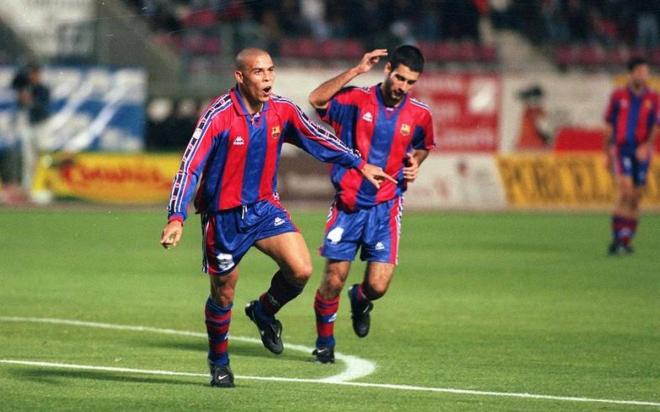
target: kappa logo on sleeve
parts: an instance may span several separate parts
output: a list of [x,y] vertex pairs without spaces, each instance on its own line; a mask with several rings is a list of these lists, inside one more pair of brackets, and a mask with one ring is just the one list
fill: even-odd
[[371,112],[366,112],[361,118],[367,122],[372,122],[373,120],[373,116]]

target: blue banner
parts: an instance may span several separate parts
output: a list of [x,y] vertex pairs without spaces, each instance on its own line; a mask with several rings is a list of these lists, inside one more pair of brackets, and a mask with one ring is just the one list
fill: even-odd
[[[138,68],[75,67],[61,67],[47,66],[42,68],[42,84],[50,90],[50,115],[34,129],[37,134],[37,144],[42,151],[67,151],[71,152],[92,151],[135,152],[143,149],[144,139],[146,86],[147,80],[145,70]],[[17,93],[11,86],[19,67],[0,66],[0,147],[12,146],[18,141],[21,127],[21,113],[17,101]]]

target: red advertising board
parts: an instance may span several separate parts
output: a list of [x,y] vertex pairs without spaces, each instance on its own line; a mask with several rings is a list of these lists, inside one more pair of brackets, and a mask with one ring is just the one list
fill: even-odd
[[499,118],[501,95],[501,81],[499,76],[493,74],[441,73],[425,72],[413,90],[413,96],[431,106],[434,120],[435,141],[438,152],[496,152],[499,145]]

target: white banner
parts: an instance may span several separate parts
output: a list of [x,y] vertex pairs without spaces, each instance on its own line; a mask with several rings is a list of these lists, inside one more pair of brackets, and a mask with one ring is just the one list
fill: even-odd
[[494,156],[486,154],[441,155],[431,156],[422,164],[417,180],[408,186],[405,201],[406,207],[411,207],[419,209],[501,209],[506,207],[506,200]]

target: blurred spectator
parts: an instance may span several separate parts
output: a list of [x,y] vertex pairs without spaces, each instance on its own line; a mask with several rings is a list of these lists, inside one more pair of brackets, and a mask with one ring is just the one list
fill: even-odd
[[322,0],[300,0],[300,6],[301,16],[310,30],[314,38],[321,40],[329,38],[331,34],[330,28],[326,20],[326,3]]
[[458,40],[472,40],[476,42],[480,41],[479,24],[479,12],[474,1],[466,0],[444,0],[441,4],[441,19],[442,35],[444,38]]
[[603,45],[609,48],[612,48],[616,46],[618,39],[618,30],[614,21],[605,17],[597,8],[592,8],[589,13],[590,26],[594,29],[590,36],[591,42]]
[[422,0],[420,6],[419,10],[417,10],[413,29],[416,36],[421,40],[433,40],[438,39],[442,30],[440,24],[440,14],[438,8],[438,3],[434,0]]
[[551,42],[556,44],[560,43],[564,43],[568,41],[570,37],[570,33],[566,17],[562,7],[562,0],[542,0],[541,12],[546,32],[546,36]]
[[17,109],[16,128],[20,146],[21,184],[24,191],[29,194],[32,186],[32,179],[34,174],[39,153],[39,143],[45,121],[50,116],[50,90],[42,83],[41,68],[38,64],[30,63],[18,71],[12,82],[12,87],[16,93]]
[[517,142],[517,150],[538,150],[547,148],[551,139],[551,135],[548,131],[544,101],[545,94],[540,85],[533,85],[523,90],[518,93],[518,97],[523,105],[523,111],[521,119],[520,130]]
[[592,31],[589,22],[586,7],[581,0],[568,0],[566,7],[566,18],[569,28],[570,38],[572,41],[576,41],[580,43],[586,42],[589,38]]
[[492,22],[494,29],[510,29],[516,27],[513,18],[511,14],[511,0],[489,0],[489,12]]
[[660,0],[635,0],[636,9],[637,29],[637,46],[644,49],[654,49],[658,47],[658,40],[660,36],[658,26],[658,22],[660,11]]

